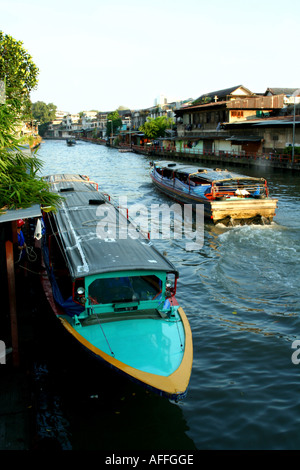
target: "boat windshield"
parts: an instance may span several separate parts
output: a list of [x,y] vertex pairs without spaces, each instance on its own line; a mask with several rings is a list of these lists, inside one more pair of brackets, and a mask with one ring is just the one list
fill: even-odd
[[94,305],[99,304],[105,304],[122,302],[126,302],[152,300],[158,297],[162,289],[162,282],[156,275],[146,275],[144,276],[140,276],[105,278],[96,279],[88,286],[88,295],[90,303]]

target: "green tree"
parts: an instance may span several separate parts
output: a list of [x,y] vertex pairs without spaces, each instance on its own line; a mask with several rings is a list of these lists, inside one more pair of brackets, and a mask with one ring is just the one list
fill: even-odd
[[47,104],[41,101],[39,101],[32,104],[32,114],[33,118],[42,124],[48,123],[54,120],[56,116],[56,114],[57,106],[56,106],[52,103]]
[[0,113],[0,212],[10,209],[25,208],[35,204],[57,207],[61,200],[60,196],[49,192],[49,187],[47,183],[37,176],[38,170],[42,167],[42,163],[36,156],[32,156],[31,151],[27,148],[22,147],[22,141],[19,135],[23,122],[31,116],[31,109],[30,92],[37,84],[38,69],[33,62],[31,57],[22,46],[22,42],[16,40],[0,31],[0,83],[5,86],[1,86]]
[[150,118],[138,129],[142,132],[143,132],[148,139],[155,139],[159,137],[164,137],[166,129],[171,127],[171,126],[173,122],[171,118],[167,118],[166,116],[160,116],[156,118]]
[[56,115],[57,106],[56,106],[52,103],[47,104],[43,102],[39,101],[37,102],[32,104],[32,113],[33,119],[35,119],[39,124],[38,128],[39,130],[39,135],[43,137],[48,128],[50,122],[51,122],[55,119]]
[[9,35],[6,35],[0,30],[0,80],[5,83],[6,95],[7,99],[11,99],[14,100],[14,106],[19,106],[19,111],[22,109],[23,116],[30,116],[31,110],[30,92],[37,86],[38,80],[38,75],[39,71],[32,58],[24,48],[22,42],[16,40]]
[[0,213],[8,209],[26,208],[34,204],[39,204],[47,206],[57,207],[61,200],[59,195],[49,192],[49,185],[36,175],[42,166],[42,162],[36,156],[32,157],[31,152],[22,148],[20,139],[18,136],[17,130],[20,124],[20,117],[19,110],[21,105],[14,100],[6,99],[5,103],[0,105]]
[[118,132],[122,125],[122,120],[117,110],[116,111],[109,113],[107,117],[107,125],[106,134],[107,136],[111,136],[111,133],[113,133],[113,135]]

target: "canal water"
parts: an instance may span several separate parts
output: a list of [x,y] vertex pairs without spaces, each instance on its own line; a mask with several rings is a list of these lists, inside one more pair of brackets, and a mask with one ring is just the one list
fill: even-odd
[[[299,298],[300,264],[300,175],[269,170],[260,167],[237,169],[244,174],[267,177],[271,195],[279,199],[275,220],[271,225],[226,227],[205,222],[203,244],[198,250],[188,251],[184,239],[159,239],[152,241],[176,266],[180,273],[176,297],[188,316],[193,335],[194,355],[192,374],[187,396],[183,402],[174,403],[150,393],[130,382],[115,376],[90,360],[68,342],[41,300],[36,316],[38,336],[33,357],[34,381],[38,411],[37,432],[46,445],[72,450],[133,451],[149,450],[154,451],[181,450],[300,449],[300,366],[295,341],[300,340],[300,303]],[[37,155],[44,162],[42,174],[63,173],[82,173],[99,183],[100,188],[117,200],[121,196],[127,197],[128,207],[137,203],[150,208],[152,204],[172,203],[153,186],[149,176],[149,157],[132,153],[122,153],[117,150],[84,142],[68,147],[64,141],[45,141],[40,148]]]

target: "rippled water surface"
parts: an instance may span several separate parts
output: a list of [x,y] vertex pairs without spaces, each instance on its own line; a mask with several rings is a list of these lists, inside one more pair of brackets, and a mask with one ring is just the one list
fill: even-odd
[[[52,325],[57,336],[54,342],[50,334],[40,337],[43,344],[36,359],[37,390],[41,390],[40,381],[45,394],[39,396],[41,404],[40,434],[55,439],[62,448],[77,450],[98,450],[263,449],[300,449],[300,365],[292,363],[293,341],[300,338],[300,307],[299,294],[300,272],[300,225],[299,214],[300,192],[300,176],[269,170],[244,168],[237,171],[250,175],[267,177],[271,194],[279,200],[276,216],[273,225],[226,228],[205,223],[203,247],[196,251],[187,251],[184,240],[165,239],[155,240],[155,244],[177,267],[180,273],[176,297],[186,312],[193,332],[194,360],[188,395],[182,403],[175,404],[146,392],[138,386],[115,377],[68,345]],[[63,173],[83,173],[99,183],[101,189],[116,199],[126,195],[129,205],[139,203],[149,207],[153,204],[172,203],[154,188],[149,177],[149,159],[144,156],[81,142],[70,148],[62,141],[45,141],[37,154],[44,163],[42,174]]]

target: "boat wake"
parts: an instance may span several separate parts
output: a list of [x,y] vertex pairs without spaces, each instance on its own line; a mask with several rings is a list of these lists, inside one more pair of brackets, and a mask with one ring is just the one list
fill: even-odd
[[[218,234],[218,259],[212,274],[216,284],[215,288],[218,296],[233,306],[243,311],[256,309],[258,304],[265,305],[267,311],[273,314],[280,315],[294,314],[299,310],[298,289],[296,272],[300,258],[300,245],[294,240],[299,234],[288,231],[275,223],[271,225],[256,226],[252,225],[231,227],[233,228]],[[274,271],[274,259],[277,259],[277,267]],[[289,303],[285,302],[287,298],[292,299]]]
[[273,224],[274,222],[263,216],[257,216],[251,219],[233,219],[232,217],[228,217],[216,223],[216,225],[220,226],[229,227],[246,226],[244,225],[250,226],[254,225],[255,226],[269,226]]

